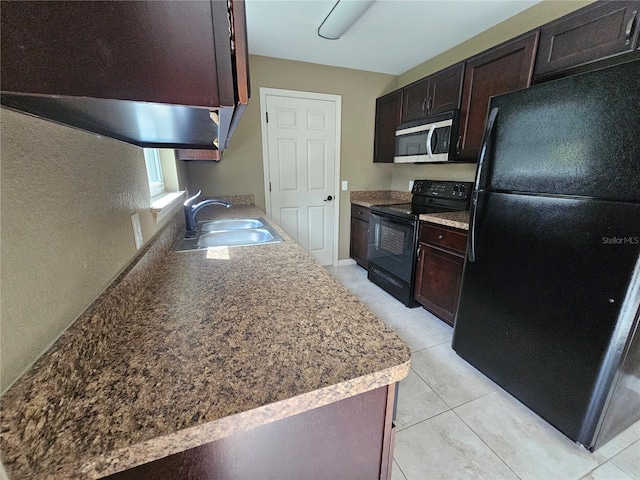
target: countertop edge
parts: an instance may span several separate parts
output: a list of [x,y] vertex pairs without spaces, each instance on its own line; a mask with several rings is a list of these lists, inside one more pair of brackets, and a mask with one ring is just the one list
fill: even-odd
[[[451,212],[432,214],[422,214],[418,217],[420,221],[441,225],[467,231],[469,230],[468,211],[462,212]],[[451,218],[454,217],[466,217],[466,220],[458,218]]]
[[[84,462],[81,470],[83,478],[100,478],[138,466],[224,438],[239,432],[245,431],[367,392],[400,381],[408,375],[410,364],[410,359],[399,365],[310,392],[220,419],[116,450]],[[68,476],[73,471],[78,472],[77,468],[71,467],[67,472],[58,471],[57,479],[82,478]]]

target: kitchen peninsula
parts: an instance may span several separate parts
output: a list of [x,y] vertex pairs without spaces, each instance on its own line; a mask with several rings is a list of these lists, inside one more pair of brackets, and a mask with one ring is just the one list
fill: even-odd
[[[171,251],[185,224],[179,214],[73,325],[54,344],[2,397],[2,460],[11,478],[150,478],[160,470],[165,478],[196,478],[204,472],[226,479],[261,471],[264,475],[297,477],[304,471],[315,477],[358,472],[361,477],[387,477],[392,456],[392,412],[395,399],[395,384],[409,373],[409,347],[271,221],[285,240],[281,243],[186,252]],[[215,218],[265,217],[254,205],[229,208],[213,207]]]

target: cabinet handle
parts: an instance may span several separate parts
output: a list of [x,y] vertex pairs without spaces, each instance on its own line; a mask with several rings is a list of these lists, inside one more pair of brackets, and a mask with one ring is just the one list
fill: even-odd
[[439,240],[442,240],[443,239],[443,235],[441,234],[439,234],[438,237]]
[[637,10],[636,10],[632,12],[632,16],[627,25],[625,32],[625,45],[629,45],[631,40],[633,29],[637,15]]
[[420,261],[421,260],[420,255],[421,251],[421,247],[422,246],[418,245],[417,252],[416,251],[417,261]]
[[458,155],[460,152],[460,146],[462,138],[462,136],[461,134],[458,138],[456,145],[456,151]]
[[421,107],[422,113],[425,113],[426,109],[427,102],[427,98],[424,98]]
[[427,105],[427,111],[429,112],[432,108],[432,103],[433,105],[432,98],[433,97],[429,97]]

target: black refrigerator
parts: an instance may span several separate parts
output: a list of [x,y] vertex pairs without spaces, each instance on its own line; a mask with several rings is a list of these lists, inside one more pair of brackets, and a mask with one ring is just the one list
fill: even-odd
[[592,451],[640,418],[640,342],[638,332],[640,293],[640,60],[596,71],[569,77],[492,98],[473,191],[468,248],[452,344],[456,353],[570,438]]

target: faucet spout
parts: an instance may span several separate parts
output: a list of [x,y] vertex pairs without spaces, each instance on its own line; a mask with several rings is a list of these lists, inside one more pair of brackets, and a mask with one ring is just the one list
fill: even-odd
[[204,200],[194,205],[193,202],[201,195],[201,191],[198,191],[198,193],[184,202],[184,208],[186,228],[186,236],[191,237],[195,236],[197,229],[197,225],[196,214],[203,208],[212,205],[220,205],[230,209],[233,203],[220,199],[210,199]]

